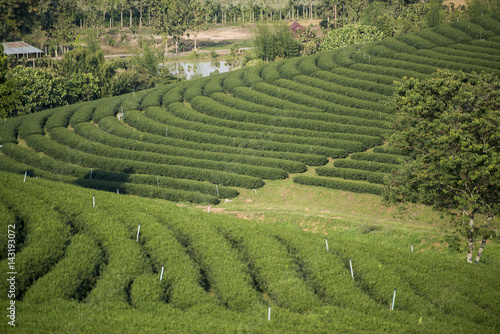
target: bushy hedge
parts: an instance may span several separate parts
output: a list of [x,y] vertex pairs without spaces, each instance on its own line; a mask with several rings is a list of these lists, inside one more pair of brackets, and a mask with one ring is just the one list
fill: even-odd
[[[229,127],[240,130],[280,133],[283,135],[292,135],[281,140],[274,136],[275,140],[315,145],[345,149],[345,144],[350,145],[344,141],[340,142],[332,140],[330,143],[328,139],[310,138],[313,137],[327,137],[328,135],[315,134],[318,132],[342,133],[363,134],[371,134],[375,136],[382,132],[372,131],[375,126],[369,127],[360,125],[370,122],[359,121],[357,125],[335,123],[331,122],[323,122],[315,120],[290,117],[279,117],[258,113],[243,111],[225,106],[205,97],[197,97],[192,100],[191,106],[199,112],[218,118],[233,120],[241,123],[236,123],[224,122],[221,120],[203,120],[199,116],[197,121],[224,127]],[[261,123],[265,127],[253,125]],[[382,126],[376,128],[378,131]],[[296,130],[297,129],[302,129],[302,131]]]
[[[401,78],[398,76],[396,77],[391,74],[382,74],[372,73],[366,70],[363,71],[350,68],[338,67],[331,72],[339,76],[349,78],[372,82],[375,87],[381,87],[385,90],[379,93],[389,95],[393,94],[395,90],[394,85],[394,80]],[[389,94],[383,93],[388,89],[392,88],[392,92]],[[374,91],[378,91],[375,88]]]
[[[309,86],[316,87],[324,91],[332,93],[339,94],[353,98],[364,100],[367,100],[379,103],[387,99],[387,96],[376,93],[365,91],[363,87],[359,87],[347,85],[343,82],[339,84],[340,83],[334,83],[327,81],[308,76],[300,75],[294,78],[294,81]],[[374,108],[368,108],[371,109],[376,109]]]
[[[138,131],[129,127],[125,126],[114,118],[103,118],[99,124],[101,129],[116,136],[133,140],[142,141],[155,144],[199,150],[210,152],[216,152],[248,156],[263,157],[295,161],[303,163],[313,166],[324,165],[328,161],[326,156],[320,156],[312,154],[304,154],[289,152],[283,152],[266,150],[262,150],[257,147],[255,149],[246,147],[240,147],[215,144],[211,144],[201,141],[191,140],[197,137],[181,139],[170,136],[160,135]],[[137,127],[147,131],[138,121]],[[136,116],[140,115],[139,120],[143,115],[136,112]]]
[[[340,60],[341,56],[343,58],[347,56],[351,52],[356,48],[350,47],[346,48],[340,48],[333,50],[320,53],[317,59],[317,67],[322,70],[328,71],[332,71],[336,67],[339,65],[348,67],[348,61],[345,59]],[[336,62],[338,61],[342,62],[339,64]]]
[[399,165],[395,164],[391,164],[375,162],[362,160],[344,159],[334,160],[334,166],[341,168],[346,168],[362,170],[385,173],[391,173],[398,169]]
[[92,119],[96,124],[102,117],[114,116],[118,111],[123,98],[122,96],[113,97],[104,99],[100,99],[94,112],[92,118]]
[[444,47],[454,43],[454,41],[442,35],[435,32],[430,29],[425,29],[418,32],[418,36],[425,39],[438,46]]
[[[168,90],[162,95],[162,99],[161,102],[163,106],[167,106],[171,103],[178,102],[182,102],[183,100],[183,96],[185,89],[185,87],[179,84],[175,85],[173,85],[174,87]],[[144,110],[151,106],[143,106]]]
[[[38,154],[24,149],[17,152],[10,149],[7,153],[12,159],[0,155],[0,170],[20,174],[26,174],[31,177],[40,177],[56,181],[77,185],[88,188],[139,196],[164,199],[172,201],[182,201],[203,204],[218,204],[218,198],[230,198],[238,196],[238,192],[234,189],[203,182],[155,176],[113,172],[101,170],[94,170],[76,165],[71,165],[45,156],[37,163]],[[33,162],[42,168],[33,167]]]
[[420,32],[417,33],[415,32],[411,33],[409,33],[396,37],[396,38],[410,46],[417,49],[431,49],[437,46],[435,43],[433,43],[426,39],[421,36],[420,37]]
[[[339,115],[321,112],[304,112],[296,110],[286,110],[275,108],[236,98],[226,94],[216,93],[210,98],[232,108],[247,111],[256,115],[261,114],[279,117],[292,117],[306,121],[319,121],[353,125],[360,126],[387,128],[386,122],[355,117]],[[305,136],[324,137],[334,139],[338,139],[350,141],[357,141],[369,145],[378,139],[371,136],[350,134],[346,133],[320,133],[316,131]],[[323,128],[328,129],[328,124],[320,127],[316,130]],[[298,135],[300,133],[294,132]]]
[[67,127],[69,123],[69,120],[77,109],[81,107],[81,104],[74,104],[71,105],[54,109],[54,113],[48,118],[45,125],[46,129],[50,131],[52,128],[59,127]]
[[216,222],[221,219],[219,215],[206,214],[194,220],[189,218],[173,217],[171,213],[164,211],[153,213],[164,225],[173,230],[177,238],[183,241],[199,266],[205,277],[210,289],[222,303],[231,309],[240,311],[252,309],[262,304],[262,297],[254,288],[254,284],[246,263],[243,263],[241,256],[232,246],[215,228]]
[[25,118],[30,117],[30,115],[25,115],[3,120],[0,123],[0,144],[13,143],[17,143],[18,131],[19,125],[23,122]]
[[[32,285],[38,279],[48,273],[51,268],[63,257],[70,234],[71,229],[65,218],[55,211],[40,198],[28,191],[12,191],[12,186],[7,182],[3,182],[0,192],[1,201],[20,219],[12,230],[14,234],[24,235],[24,241],[20,244],[15,244],[15,251],[7,257],[14,257],[15,268],[17,273],[15,277],[15,289],[16,299],[21,299],[26,292]],[[0,282],[0,289],[6,293],[9,289],[11,283],[3,278]],[[3,273],[12,272],[8,267],[8,261],[1,261],[0,268]],[[23,178],[21,176],[12,178],[9,182],[23,182]],[[2,231],[3,235],[9,231]]]
[[87,167],[125,173],[134,173],[165,176],[186,179],[202,181],[209,181],[216,184],[248,188],[250,189],[262,187],[264,182],[259,178],[244,175],[240,175],[226,172],[181,166],[164,165],[153,163],[120,159],[94,155],[71,149],[40,135],[32,135],[26,139],[28,145],[57,159]]
[[261,73],[262,69],[266,66],[266,64],[262,64],[254,67],[249,68],[244,70],[243,79],[243,81],[245,85],[250,87],[254,84],[263,81],[261,77]]
[[275,81],[276,80],[281,79],[281,75],[278,69],[285,61],[274,61],[276,62],[267,63],[265,67],[264,66],[260,75],[265,82],[271,83]]
[[492,56],[498,56],[499,54],[498,50],[488,48],[481,42],[486,42],[484,41],[477,41],[480,43],[476,44],[472,42],[467,44],[458,44],[460,43],[449,45],[448,48],[458,50],[458,52],[463,51],[484,54]]
[[315,107],[310,107],[272,96],[269,95],[251,88],[243,87],[238,87],[232,91],[232,96],[255,103],[275,108],[286,110],[299,110],[303,112],[312,112],[321,113],[324,111],[319,108]]
[[[391,53],[395,52],[412,53],[416,51],[416,46],[410,45],[404,40],[401,40],[400,36],[394,37],[383,39],[379,44],[371,46],[370,50],[366,48],[362,48],[359,52],[366,52],[371,53],[374,55],[382,57],[386,56]],[[372,52],[369,51],[373,50]]]
[[345,179],[354,180],[366,181],[371,183],[384,184],[384,179],[388,174],[384,173],[353,169],[333,167],[317,167],[316,170],[317,175],[327,177],[337,177]]
[[451,25],[443,24],[437,27],[432,29],[432,31],[437,33],[455,42],[456,43],[465,43],[473,39],[471,36],[464,32],[458,29],[453,28]]
[[360,193],[367,193],[379,195],[383,194],[383,187],[378,185],[355,181],[350,181],[327,178],[312,176],[302,175],[298,175],[293,178],[294,182],[299,184],[317,186],[336,189]]
[[297,68],[302,72],[300,73],[307,75],[311,75],[315,72],[320,70],[320,69],[317,65],[317,61],[321,54],[315,54],[307,57],[303,57],[301,61],[297,64]]
[[[385,99],[391,95],[396,91],[390,78],[386,78],[379,76],[382,78],[376,78],[365,73],[365,76],[361,73],[347,69],[343,69],[339,67],[334,72],[318,71],[314,72],[311,76],[318,79],[336,84],[341,84],[344,86],[354,87],[364,91],[371,92],[383,96]],[[392,83],[389,85],[383,83],[384,81]]]
[[143,91],[135,92],[124,95],[122,102],[120,106],[120,112],[122,111],[124,112],[130,110],[140,109],[141,105],[142,102],[145,96],[149,94],[152,90],[141,90]]
[[[152,106],[160,106],[162,101],[162,98],[164,94],[159,88],[149,89],[147,95],[145,95],[141,102],[141,108],[146,108]],[[171,88],[174,86],[168,85],[169,86],[164,86],[167,87]]]
[[77,135],[73,131],[63,128],[56,128],[51,131],[51,137],[58,142],[80,151],[99,156],[120,159],[127,161],[137,161],[156,164],[191,167],[199,169],[215,170],[252,176],[260,178],[271,179],[283,179],[287,177],[287,173],[281,169],[258,166],[253,166],[200,159],[196,159],[177,156],[165,156],[167,155],[152,152],[134,151],[108,146],[103,144],[91,141]]
[[95,101],[90,101],[92,102],[86,102],[81,104],[81,105],[73,114],[69,121],[69,125],[73,128],[76,124],[84,122],[88,122],[92,119],[92,115],[99,102]]
[[472,51],[460,50],[454,48],[450,48],[446,47],[446,48],[437,47],[432,50],[426,50],[426,52],[431,52],[439,57],[448,57],[450,56],[461,57],[463,62],[464,58],[471,63],[486,61],[489,63],[486,67],[494,67],[492,68],[498,67],[498,62],[500,62],[500,54],[498,55],[483,53],[479,50]]
[[398,57],[410,57],[412,56],[407,54],[401,53],[393,53],[390,58],[380,57],[366,55],[366,59],[361,52],[353,54],[353,58],[360,63],[364,64],[368,66],[377,66],[386,67],[387,73],[395,73],[395,69],[404,70],[407,76],[414,76],[409,71],[427,74],[435,73],[437,67],[413,62],[406,58],[403,60],[398,59]]
[[45,275],[36,281],[33,285],[27,292],[24,299],[33,303],[41,303],[52,300],[63,299],[75,299],[79,301],[84,299],[94,284],[99,274],[99,269],[104,263],[104,259],[103,252],[92,238],[84,234],[78,234],[71,237],[71,242],[66,249],[64,258],[60,261]]
[[[484,29],[488,30],[492,32],[496,35],[500,35],[500,23],[491,16],[483,16],[479,17],[471,18],[470,21],[475,24],[480,26]],[[484,35],[483,38],[485,38]]]
[[[337,104],[321,99],[322,93],[316,89],[308,89],[307,88],[307,93],[301,93],[301,89],[306,89],[303,85],[286,83],[280,80],[275,82],[284,87],[276,86],[265,83],[261,83],[254,85],[255,89],[259,91],[275,97],[290,100],[294,102],[303,104],[307,106],[321,108],[325,111],[330,113],[348,116],[378,120],[386,120],[388,116],[385,114],[386,106],[381,107],[379,110],[360,109],[353,107]],[[372,128],[364,134],[378,136],[387,132],[385,129]],[[311,91],[315,91],[314,95],[310,96]],[[283,88],[288,87],[294,88],[294,90]]]
[[33,134],[44,134],[45,132],[44,128],[47,120],[54,112],[54,109],[49,109],[47,110],[41,111],[23,118],[23,119],[18,128],[18,134],[21,138],[25,138]]
[[231,92],[234,88],[242,86],[244,86],[243,77],[245,74],[244,70],[237,70],[229,73],[225,78],[223,82],[223,89],[226,91]]
[[198,79],[194,80],[191,80],[191,84],[189,85],[184,93],[184,100],[188,102],[194,97],[203,95],[203,91],[206,84],[211,78],[209,77],[205,77],[203,78]]
[[102,131],[90,124],[86,123],[82,123],[75,127],[75,132],[81,136],[93,141],[102,143],[112,147],[121,148],[129,150],[152,152],[174,156],[181,156],[198,159],[238,163],[259,166],[278,168],[282,169],[290,173],[302,172],[306,170],[305,164],[299,162],[243,155],[235,153],[231,154],[219,152],[209,152],[205,150],[185,148],[168,145],[161,145],[115,136]]
[[[341,149],[337,149],[316,145],[312,138],[303,137],[303,140],[308,141],[306,144],[294,143],[288,142],[289,136],[269,134],[254,132],[247,133],[229,128],[203,124],[204,123],[186,121],[172,116],[159,109],[148,109],[148,114],[155,118],[156,120],[149,119],[149,121],[142,119],[140,115],[130,115],[128,122],[143,130],[157,134],[165,132],[165,124],[169,124],[168,129],[169,135],[178,138],[208,143],[259,149],[310,154],[316,154],[339,157],[345,156],[346,152]],[[323,141],[327,139],[317,139],[317,142]]]
[[482,27],[479,25],[474,23],[469,20],[460,20],[457,22],[452,22],[451,25],[454,29],[457,29],[465,33],[471,37],[473,39],[487,39],[496,35],[494,32],[486,30]]
[[[429,78],[431,74],[421,72],[416,70],[412,70],[404,68],[398,68],[398,66],[390,67],[389,64],[392,64],[392,60],[389,61],[381,62],[380,61],[381,65],[374,65],[373,63],[369,65],[364,63],[357,63],[352,65],[350,69],[369,74],[381,75],[393,78],[393,82],[399,80],[405,76],[410,77],[416,78],[422,80]],[[394,62],[399,62],[398,65],[405,64],[395,59]],[[433,72],[435,72],[435,67],[433,67]]]
[[259,289],[266,293],[276,304],[289,309],[294,312],[304,312],[321,305],[320,301],[310,286],[306,284],[302,278],[302,270],[290,254],[285,246],[277,242],[264,231],[255,227],[237,226],[225,224],[221,228],[223,235],[242,252],[244,257],[247,261],[252,273],[252,276],[256,282]]
[[296,76],[302,74],[298,67],[301,61],[307,58],[299,57],[295,57],[297,58],[292,58],[282,63],[282,65],[278,67],[278,71],[281,77],[281,78],[292,79]]
[[210,80],[205,84],[203,92],[203,95],[208,96],[215,92],[224,92],[223,83],[226,77],[226,75],[222,75],[220,74],[215,76],[210,77]]
[[361,160],[379,162],[384,163],[395,164],[399,164],[405,160],[405,157],[400,155],[380,153],[370,153],[362,152],[360,153],[354,153],[350,155],[350,158],[356,160]]
[[404,152],[398,149],[394,148],[390,148],[386,146],[378,146],[373,148],[373,152],[378,153],[384,153],[389,154],[405,156]]

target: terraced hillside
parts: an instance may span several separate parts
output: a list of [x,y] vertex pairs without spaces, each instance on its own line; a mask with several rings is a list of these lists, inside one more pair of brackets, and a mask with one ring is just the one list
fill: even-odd
[[222,198],[231,198],[238,195],[238,188],[256,189],[263,186],[266,180],[282,179],[306,171],[308,167],[317,167],[314,174],[294,176],[294,181],[299,183],[376,194],[381,194],[384,177],[405,158],[397,152],[388,152],[382,145],[392,117],[385,103],[394,91],[393,82],[404,76],[427,78],[439,67],[454,70],[500,72],[500,18],[498,14],[476,20],[459,22],[366,45],[354,46],[323,53],[236,71],[193,81],[188,81],[142,92],[54,109],[9,120],[0,125],[0,170],[40,177],[113,192],[187,202],[216,204]]
[[452,256],[431,252],[413,252],[398,241],[391,245],[365,235],[362,240],[344,232],[327,235],[302,231],[291,225],[270,225],[182,208],[166,201],[113,194],[47,180],[0,172],[0,228],[8,233],[1,233],[0,282],[0,304],[6,315],[0,325],[0,332],[45,333],[137,333],[211,333],[246,332],[261,333],[412,332],[435,333],[496,333],[500,325],[499,258],[489,257],[479,266],[469,266]]

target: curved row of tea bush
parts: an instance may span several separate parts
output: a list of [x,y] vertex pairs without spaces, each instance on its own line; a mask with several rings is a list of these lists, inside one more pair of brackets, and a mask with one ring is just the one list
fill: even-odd
[[[167,125],[149,118],[137,111],[127,113],[125,120],[129,125],[141,131],[158,135],[162,135],[171,136],[175,138],[187,140],[195,142],[206,143],[244,148],[249,148],[259,150],[265,150],[307,154],[314,154],[333,157],[343,157],[347,154],[344,150],[336,149],[331,149],[321,146],[281,142],[267,140],[240,138],[237,131],[232,131],[234,136],[226,136],[217,134],[216,128],[207,125],[178,120],[178,126]],[[186,129],[187,125],[191,125],[191,129]],[[206,130],[210,132],[203,132],[199,129]],[[164,113],[163,117],[168,117]],[[226,129],[226,131],[231,131],[231,129]]]
[[281,179],[287,177],[287,173],[282,169],[222,162],[168,155],[158,153],[150,152],[129,150],[110,146],[89,140],[78,135],[69,129],[63,128],[54,128],[50,133],[51,138],[57,142],[70,148],[98,156],[120,159],[131,161],[137,161],[156,164],[177,166],[194,167],[201,169],[215,170],[258,177],[268,179]]
[[[260,117],[261,114],[279,117],[292,117],[307,121],[320,121],[354,125],[371,127],[388,128],[388,123],[384,121],[374,120],[349,116],[338,115],[329,113],[319,112],[304,112],[299,110],[281,109],[262,104],[255,103],[245,99],[236,98],[236,97],[221,93],[212,94],[211,99],[216,101],[226,106],[233,108],[250,112]],[[260,94],[260,93],[251,90],[248,96]],[[263,94],[262,98],[266,99],[268,96]],[[344,135],[342,134],[342,138],[347,139]]]
[[344,168],[332,167],[317,167],[316,170],[317,175],[325,177],[336,177],[351,180],[355,180],[366,181],[372,183],[381,184],[385,184],[384,179],[388,174],[384,173],[367,171],[363,170]]
[[98,142],[113,147],[130,150],[164,154],[170,156],[182,156],[191,158],[215,161],[244,164],[249,165],[262,166],[282,169],[289,173],[294,173],[306,171],[306,164],[293,161],[252,156],[237,154],[230,154],[218,152],[210,152],[203,150],[186,148],[164,144],[157,144],[141,141],[120,137],[101,130],[89,123],[81,123],[74,127],[75,133],[92,141]]
[[318,155],[273,151],[231,146],[205,143],[198,141],[193,141],[188,138],[184,139],[173,138],[172,136],[158,135],[140,131],[127,126],[113,118],[104,118],[99,123],[100,129],[118,137],[142,142],[196,150],[201,150],[206,152],[223,153],[234,155],[242,155],[250,157],[261,157],[294,161],[313,166],[324,165],[327,161],[327,157]]
[[32,135],[25,139],[28,145],[37,151],[42,152],[56,159],[64,161],[68,163],[76,164],[87,167],[125,173],[133,173],[155,175],[201,181],[208,181],[217,184],[253,189],[262,187],[264,183],[262,179],[250,176],[236,174],[212,170],[203,170],[198,168],[167,165],[137,161],[133,161],[94,155],[69,148],[45,137],[40,135]]
[[306,185],[317,186],[336,189],[360,193],[368,193],[372,194],[381,195],[383,191],[383,187],[377,185],[355,181],[351,181],[328,178],[303,175],[298,175],[293,178],[294,182],[299,184]]

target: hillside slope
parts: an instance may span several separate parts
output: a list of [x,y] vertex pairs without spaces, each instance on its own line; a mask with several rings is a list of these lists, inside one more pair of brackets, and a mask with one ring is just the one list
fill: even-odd
[[255,189],[263,186],[267,180],[285,179],[291,174],[303,173],[310,166],[318,167],[315,175],[298,175],[293,180],[299,183],[380,195],[385,177],[405,158],[397,152],[388,152],[382,145],[392,117],[385,103],[394,91],[393,82],[404,76],[427,78],[438,68],[468,71],[500,72],[500,23],[498,14],[475,20],[458,22],[369,44],[338,49],[333,51],[239,70],[216,76],[164,86],[151,90],[53,109],[8,120],[0,125],[0,170],[40,177],[118,193],[204,204],[217,204],[221,198],[234,198],[240,188]]

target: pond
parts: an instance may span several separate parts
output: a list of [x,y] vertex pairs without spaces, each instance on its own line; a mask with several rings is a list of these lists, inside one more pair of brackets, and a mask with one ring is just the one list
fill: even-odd
[[[177,77],[184,77],[189,80],[194,76],[198,76],[205,77],[209,75],[216,70],[215,66],[214,66],[212,61],[183,60],[185,61],[180,61],[168,62],[164,65],[161,64],[160,66],[165,66],[170,70],[171,74]],[[220,61],[219,73],[224,73],[229,71],[229,68],[224,61]]]

